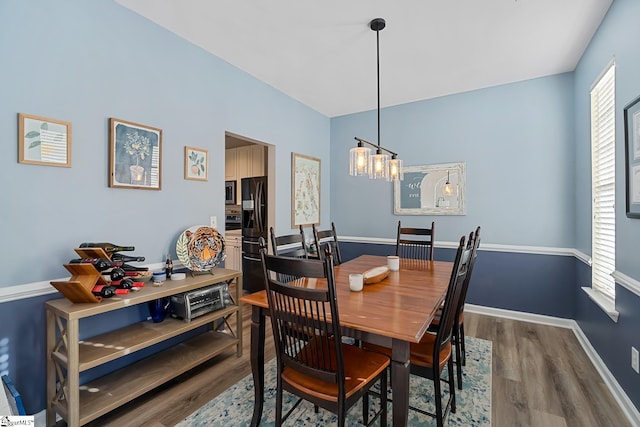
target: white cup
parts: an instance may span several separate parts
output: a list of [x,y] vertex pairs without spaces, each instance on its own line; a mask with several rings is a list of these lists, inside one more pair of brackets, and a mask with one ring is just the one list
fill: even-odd
[[361,291],[363,288],[363,274],[361,273],[351,273],[353,274],[349,274],[349,284],[351,291]]
[[400,260],[399,256],[388,256],[387,258],[388,266],[389,270],[394,271],[398,271],[400,267]]

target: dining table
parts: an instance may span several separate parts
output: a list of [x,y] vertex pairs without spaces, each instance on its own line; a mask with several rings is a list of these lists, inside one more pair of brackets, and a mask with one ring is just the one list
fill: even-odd
[[[363,273],[375,268],[388,265],[386,256],[362,255],[334,267],[334,273],[340,325],[343,336],[392,348],[391,367],[392,410],[393,426],[406,426],[408,421],[410,385],[410,344],[419,342],[427,330],[445,296],[453,266],[453,262],[405,259],[401,258],[399,271],[390,271],[386,278],[374,284],[365,284],[361,291],[350,291],[349,274],[354,273]],[[262,417],[264,398],[264,355],[266,318],[269,314],[266,290],[241,296],[240,301],[252,306],[251,335],[251,363],[255,400],[251,426],[258,426]],[[313,281],[314,286],[323,286],[319,281]]]

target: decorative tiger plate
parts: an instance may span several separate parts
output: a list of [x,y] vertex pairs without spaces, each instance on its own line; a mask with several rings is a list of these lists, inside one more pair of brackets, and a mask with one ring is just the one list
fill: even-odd
[[201,225],[191,227],[184,231],[177,240],[176,248],[177,256],[182,265],[193,271],[209,271],[226,258],[224,237],[219,233],[217,229],[210,227]]

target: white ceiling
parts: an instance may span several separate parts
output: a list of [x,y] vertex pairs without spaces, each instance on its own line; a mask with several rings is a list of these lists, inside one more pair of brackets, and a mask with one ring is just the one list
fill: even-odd
[[327,0],[313,2],[306,0],[114,0],[120,4],[140,14],[327,116],[332,117],[377,108],[376,63],[376,33],[367,26],[372,19],[380,17],[386,19],[386,28],[380,32],[380,86],[382,107],[399,104],[560,73],[572,71],[612,2],[607,0]]

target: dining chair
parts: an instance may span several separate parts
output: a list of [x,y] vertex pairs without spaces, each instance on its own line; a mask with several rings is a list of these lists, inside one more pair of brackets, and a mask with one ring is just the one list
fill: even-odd
[[[468,270],[463,287],[461,297],[456,312],[453,333],[453,342],[455,350],[455,356],[454,363],[456,367],[456,373],[458,389],[462,390],[462,366],[466,366],[466,353],[464,327],[464,308],[466,297],[477,255],[477,251],[480,241],[480,225],[475,230],[470,233],[467,245],[467,249],[471,249],[471,259],[469,263]],[[434,332],[439,327],[440,319],[442,310],[441,306],[428,329]]]
[[[465,236],[462,235],[456,254],[440,320],[440,327],[434,332],[427,331],[419,343],[411,343],[410,348],[410,366],[411,374],[432,380],[434,388],[435,414],[422,408],[410,406],[410,409],[435,418],[438,427],[442,427],[449,412],[456,413],[456,407],[453,360],[452,355],[452,337],[456,311],[468,269],[471,256],[471,250],[465,246]],[[390,357],[392,352],[391,348],[363,342],[363,348],[379,352]],[[440,382],[447,382],[449,389],[448,397],[442,391]],[[443,369],[447,365],[447,378],[442,378]]]
[[330,245],[333,255],[334,265],[338,265],[342,263],[341,255],[334,223],[331,223],[331,229],[318,231],[314,223],[312,227],[314,237],[314,241],[315,247],[321,258],[323,254],[325,246]]
[[[372,425],[379,417],[381,426],[387,426],[387,385],[386,370],[390,364],[389,358],[382,354],[342,343],[332,258],[329,248],[324,260],[314,260],[268,255],[266,250],[261,250],[267,297],[277,357],[276,417],[275,425],[279,427],[303,399],[337,414],[339,427],[345,425],[346,412],[361,398],[368,395],[370,389],[376,382],[380,383],[380,409],[369,422],[368,399],[363,399],[363,419],[365,425]],[[300,398],[296,403],[283,417],[282,412],[283,389]],[[326,279],[326,287],[305,287],[306,280]],[[276,279],[280,275],[298,278],[288,283],[284,283]]]
[[299,233],[295,234],[276,236],[273,227],[270,227],[270,233],[273,255],[301,258],[308,258],[308,250],[302,226],[299,226]]
[[396,248],[395,255],[402,258],[426,260],[434,261],[435,225],[433,221],[430,228],[421,228],[401,227],[401,221],[398,221]]

